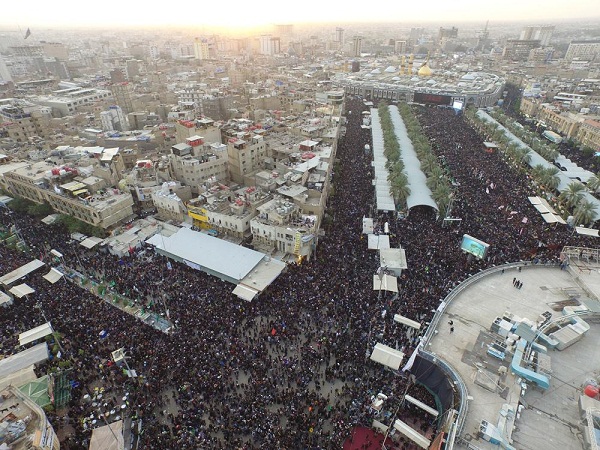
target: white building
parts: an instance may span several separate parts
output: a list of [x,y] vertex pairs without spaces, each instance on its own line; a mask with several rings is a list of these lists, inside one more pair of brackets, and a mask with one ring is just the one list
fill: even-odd
[[107,111],[102,111],[100,115],[102,126],[103,131],[127,131],[129,128],[127,119],[120,106],[115,105],[111,105]]
[[60,117],[71,115],[76,112],[79,107],[94,103],[100,100],[108,99],[112,95],[110,91],[101,89],[74,87],[55,91],[50,95],[37,97],[34,101],[39,104],[51,107],[54,115]]
[[194,58],[200,60],[205,60],[210,58],[209,53],[209,43],[199,38],[195,38],[193,46],[194,52]]

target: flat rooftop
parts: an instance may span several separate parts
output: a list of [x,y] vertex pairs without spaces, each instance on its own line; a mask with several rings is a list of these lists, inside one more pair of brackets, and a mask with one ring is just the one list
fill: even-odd
[[[562,316],[562,307],[573,303],[573,299],[594,297],[592,290],[600,283],[600,271],[581,272],[576,268],[561,271],[559,267],[525,266],[521,272],[513,268],[491,274],[465,288],[448,306],[428,349],[442,358],[459,373],[468,389],[468,414],[460,437],[480,450],[500,448],[477,436],[481,420],[497,425],[503,405],[508,403],[516,408],[519,402],[525,407],[516,419],[512,433],[513,446],[518,449],[535,449],[548,448],[566,450],[581,450],[584,446],[581,435],[578,399],[583,392],[584,382],[598,374],[600,367],[600,358],[589,355],[598,355],[597,344],[600,339],[600,325],[589,321],[591,328],[581,340],[561,351],[549,350],[547,354],[551,359],[550,388],[545,391],[535,388],[530,382],[524,395],[520,397],[520,379],[510,372],[510,356],[503,361],[487,354],[487,344],[497,336],[489,331],[495,317],[502,317],[505,312],[535,321],[541,313],[550,312],[553,319]],[[513,286],[513,277],[523,282],[521,290]],[[505,366],[509,369],[505,375],[499,375],[499,366]],[[454,332],[450,332],[449,321],[453,321]],[[457,444],[457,448],[468,448],[463,444]]]

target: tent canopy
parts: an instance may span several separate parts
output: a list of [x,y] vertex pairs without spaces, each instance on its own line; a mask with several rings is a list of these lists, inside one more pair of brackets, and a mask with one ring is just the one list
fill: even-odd
[[90,438],[89,450],[124,450],[123,425],[123,420],[119,420],[106,425],[93,429],[91,439]]
[[34,271],[43,266],[45,264],[40,260],[36,259],[6,274],[0,278],[0,283],[5,285],[9,285],[22,278]]
[[80,245],[88,249],[90,249],[94,247],[103,241],[103,239],[97,237],[91,236],[93,237],[88,237],[80,242]]
[[31,329],[25,332],[19,334],[19,345],[22,346],[51,334],[54,332],[50,322],[47,323]]
[[51,404],[51,400],[49,396],[48,390],[49,384],[49,379],[48,375],[46,375],[23,385],[19,387],[19,390],[26,395],[39,406],[42,408],[46,406]]
[[45,275],[42,277],[51,283],[52,284],[53,284],[60,280],[64,275],[63,273],[58,270],[54,268],[51,268],[49,272]]
[[368,234],[368,249],[374,250],[385,249],[390,249],[389,235],[381,235]]
[[9,292],[16,296],[16,297],[21,298],[27,295],[31,294],[35,292],[36,291],[26,284],[21,284],[11,288]]
[[12,299],[9,295],[2,291],[0,291],[0,306],[7,304],[7,305],[12,303]]
[[34,364],[37,364],[48,359],[48,349],[47,344],[43,342],[23,351],[6,358],[0,360],[0,379],[4,377]]
[[576,231],[578,234],[598,237],[599,235],[599,230],[584,227],[576,226]]
[[381,278],[378,274],[373,274],[373,290],[377,291],[380,290],[384,290],[392,292],[398,292],[397,279],[396,277],[391,275],[383,274]]
[[402,352],[394,349],[381,343],[377,343],[370,357],[370,359],[393,369],[398,370],[403,359],[404,355]]
[[245,286],[242,284],[238,284],[232,292],[232,293],[246,301],[251,301],[258,293],[258,291],[250,287]]
[[395,314],[394,317],[394,321],[395,321],[401,324],[409,326],[414,328],[419,329],[421,328],[421,324],[418,322],[403,316],[399,314]]

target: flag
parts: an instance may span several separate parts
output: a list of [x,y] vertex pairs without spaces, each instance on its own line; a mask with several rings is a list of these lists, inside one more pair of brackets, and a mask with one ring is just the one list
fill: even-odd
[[30,28],[28,28],[25,35],[24,39],[27,39],[31,34]]

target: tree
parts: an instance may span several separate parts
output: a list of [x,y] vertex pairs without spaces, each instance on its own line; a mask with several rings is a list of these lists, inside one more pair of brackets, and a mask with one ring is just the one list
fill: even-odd
[[569,208],[573,208],[578,205],[581,200],[583,196],[584,186],[579,182],[571,182],[564,191],[562,191],[558,198],[565,203]]
[[32,215],[36,217],[45,217],[53,213],[53,209],[51,207],[48,203],[45,202],[41,204],[34,204],[30,206],[27,210],[28,214]]
[[593,203],[586,200],[582,199],[577,205],[574,211],[574,220],[576,226],[580,224],[587,225],[593,223],[596,216],[596,205]]
[[545,169],[543,175],[542,182],[548,189],[555,190],[557,189],[560,183],[560,179],[558,175],[560,171],[557,167],[549,167]]
[[596,174],[589,179],[587,183],[587,187],[590,192],[595,193],[600,189],[600,174]]

